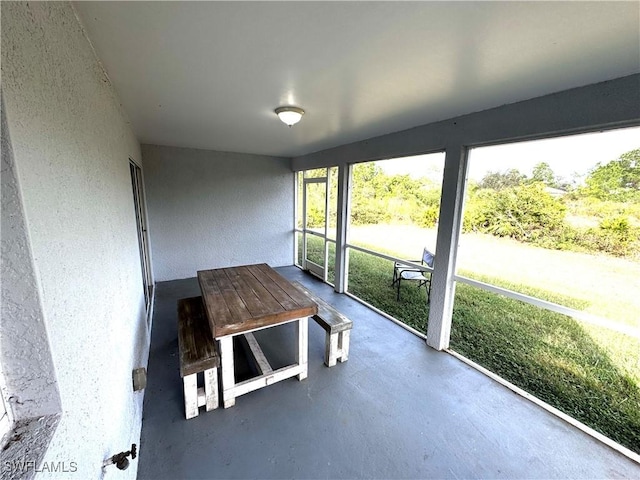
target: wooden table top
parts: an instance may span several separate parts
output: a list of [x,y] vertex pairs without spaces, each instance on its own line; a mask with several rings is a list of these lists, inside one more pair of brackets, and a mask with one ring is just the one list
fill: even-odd
[[266,264],[253,265],[198,271],[197,274],[209,323],[215,338],[249,331],[286,322],[294,319],[311,316],[317,314],[317,304]]

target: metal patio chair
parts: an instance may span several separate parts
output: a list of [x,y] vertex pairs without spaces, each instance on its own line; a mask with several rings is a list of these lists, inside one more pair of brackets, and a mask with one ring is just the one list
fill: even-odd
[[[417,287],[426,286],[427,302],[429,304],[431,287],[431,272],[421,268],[409,266],[404,263],[398,262],[394,262],[394,268],[392,286],[397,286],[397,300],[400,301],[400,288],[402,280],[418,281]],[[433,268],[435,255],[426,248],[425,247],[421,260],[408,260],[408,262],[414,263]]]

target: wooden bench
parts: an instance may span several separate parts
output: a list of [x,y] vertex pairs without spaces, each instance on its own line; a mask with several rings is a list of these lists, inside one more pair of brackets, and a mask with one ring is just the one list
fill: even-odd
[[[180,363],[180,371],[184,386],[185,415],[188,420],[198,415],[200,406],[206,406],[206,412],[219,407],[218,390],[218,369],[220,365],[220,361],[217,347],[212,335],[201,297],[179,299],[178,306],[178,320]],[[204,375],[204,387],[198,388],[198,375],[201,371]]]
[[329,367],[336,365],[336,361],[344,362],[348,360],[349,350],[350,331],[354,323],[322,299],[313,294],[300,283],[294,281],[293,284],[313,300],[318,306],[318,313],[312,317],[326,332],[325,351],[325,364]]

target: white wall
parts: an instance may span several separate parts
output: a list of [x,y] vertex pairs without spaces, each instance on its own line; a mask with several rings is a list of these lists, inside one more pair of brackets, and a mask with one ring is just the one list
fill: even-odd
[[149,145],[142,145],[142,151],[145,167],[145,180],[154,273],[157,281],[194,277],[198,269],[203,269],[264,262],[274,266],[291,265],[293,261],[293,197],[294,179],[288,159],[254,155]]
[[[1,253],[0,362],[2,369],[0,379],[3,401],[2,409],[7,408],[7,415],[0,431],[3,436],[0,445],[0,472],[12,478],[21,471],[20,464],[27,457],[36,463],[43,459],[58,425],[62,410],[53,360],[51,353],[25,217],[20,186],[18,182],[9,131],[3,103],[2,113],[1,152],[2,156],[1,193]],[[11,440],[20,437],[20,442]],[[25,477],[29,478],[29,472],[25,472]]]
[[[43,312],[62,404],[62,418],[44,460],[46,465],[77,462],[76,473],[56,474],[54,478],[101,478],[104,459],[139,442],[143,395],[132,393],[131,370],[146,362],[148,340],[128,157],[140,161],[139,145],[69,3],[49,2],[2,2],[2,85],[7,119]],[[136,460],[125,473],[111,467],[105,471],[105,478],[135,478],[137,465]]]

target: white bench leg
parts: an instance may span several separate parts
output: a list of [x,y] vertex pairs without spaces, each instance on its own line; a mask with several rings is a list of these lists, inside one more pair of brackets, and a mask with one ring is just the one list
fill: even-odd
[[229,408],[235,405],[235,394],[234,390],[235,386],[234,360],[233,343],[233,337],[231,336],[221,337],[219,342],[221,367],[222,393],[224,408]]
[[198,397],[197,378],[197,374],[191,374],[183,378],[184,393],[185,409],[185,413],[186,419],[189,419],[198,416]]
[[345,330],[339,334],[338,341],[338,346],[340,353],[338,359],[341,363],[347,361],[348,359],[349,352],[350,330]]
[[325,366],[330,367],[336,365],[338,346],[338,333],[331,334],[327,332],[326,336],[325,347]]
[[204,385],[206,401],[206,411],[210,411],[214,409],[218,408],[219,404],[218,391],[218,379],[217,368],[213,368],[204,371]]

